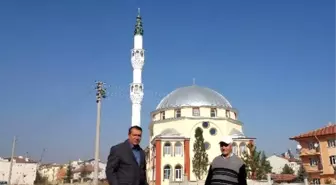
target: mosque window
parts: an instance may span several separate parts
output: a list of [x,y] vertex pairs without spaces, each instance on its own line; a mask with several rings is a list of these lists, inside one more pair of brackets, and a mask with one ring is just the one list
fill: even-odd
[[193,113],[192,111],[193,115],[194,116],[200,116],[200,111],[199,107],[195,107],[192,109]]
[[210,132],[211,135],[216,135],[217,131],[215,128],[211,128],[209,132]]
[[204,144],[205,150],[209,150],[211,145],[210,144],[209,142],[204,142]]
[[182,156],[182,151],[183,153],[182,146],[181,142],[176,142],[175,145],[174,152],[175,156]]
[[160,112],[160,119],[163,120],[165,119],[165,111],[161,111],[163,112]]
[[176,109],[175,112],[175,117],[177,118],[181,117],[181,109]]
[[170,179],[171,171],[171,167],[169,165],[165,165],[164,168],[164,179]]
[[244,143],[240,143],[239,148],[239,154],[241,157],[244,153],[245,151],[246,153],[246,144]]
[[226,117],[229,118],[230,118],[230,111],[228,110],[226,110]]
[[163,153],[164,157],[166,155],[171,155],[171,143],[167,142],[164,144]]
[[209,126],[209,122],[203,122],[202,124],[203,128],[208,128]]
[[217,109],[215,108],[211,108],[210,113],[211,117],[217,117]]
[[232,145],[232,150],[235,155],[238,155],[238,147],[236,143],[234,142]]

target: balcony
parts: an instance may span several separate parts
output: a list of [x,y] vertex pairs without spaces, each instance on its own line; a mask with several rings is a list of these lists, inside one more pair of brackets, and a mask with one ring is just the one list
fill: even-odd
[[302,148],[300,152],[300,157],[303,156],[307,156],[320,155],[320,148],[313,149],[303,148]]
[[307,173],[322,173],[323,171],[323,165],[321,164],[311,166],[310,164],[305,164],[303,165]]

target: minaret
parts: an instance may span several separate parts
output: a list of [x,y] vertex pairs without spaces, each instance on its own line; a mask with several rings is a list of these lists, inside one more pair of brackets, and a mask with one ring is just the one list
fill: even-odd
[[142,82],[142,70],[144,63],[144,59],[143,38],[143,32],[142,20],[140,14],[140,9],[138,9],[138,15],[136,18],[136,23],[134,33],[134,47],[131,52],[131,61],[133,69],[133,82],[130,86],[130,96],[132,103],[132,126],[141,126],[141,105],[143,98],[144,93],[143,90],[144,90]]

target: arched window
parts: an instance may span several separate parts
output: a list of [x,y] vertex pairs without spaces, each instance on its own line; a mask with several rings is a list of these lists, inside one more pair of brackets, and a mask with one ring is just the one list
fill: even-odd
[[178,181],[182,181],[182,166],[180,165],[176,165],[175,168],[175,180]]
[[166,155],[171,155],[171,143],[170,142],[166,142],[164,145],[163,152],[164,157]]
[[239,148],[239,155],[241,156],[245,153],[246,149],[246,145],[243,141],[243,143],[240,143]]
[[211,108],[210,112],[210,116],[213,117],[217,117],[217,109],[215,108]]
[[177,142],[176,141],[174,150],[175,156],[182,156],[183,152],[182,146],[181,142]]
[[165,181],[166,179],[170,179],[171,173],[171,167],[169,165],[165,165],[164,168],[164,177]]
[[238,156],[238,147],[236,143],[234,142],[232,145],[232,152],[236,155]]

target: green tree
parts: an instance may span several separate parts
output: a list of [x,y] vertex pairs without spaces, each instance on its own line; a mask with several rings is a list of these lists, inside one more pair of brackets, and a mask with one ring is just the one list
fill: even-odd
[[199,126],[195,131],[195,141],[193,147],[194,156],[192,162],[193,168],[193,172],[198,180],[202,178],[207,172],[208,162],[209,162],[208,157],[208,155],[205,150],[203,132],[202,130]]
[[304,165],[300,165],[300,168],[299,168],[296,180],[296,182],[304,182],[304,180],[307,176],[307,174],[303,166]]
[[86,164],[85,163],[84,161],[82,168],[81,166],[80,177],[84,180],[85,180],[90,172],[89,172]]
[[71,183],[71,179],[73,178],[73,172],[71,162],[70,160],[67,168],[67,170],[65,180],[67,183]]
[[286,164],[285,165],[282,170],[281,174],[294,174],[295,173],[293,169]]
[[255,146],[253,142],[249,142],[247,145],[248,150],[250,153],[247,152],[247,151],[243,152],[243,154],[242,158],[246,166],[246,170],[248,174],[248,178],[255,180],[257,180],[266,179],[268,173],[271,173],[272,168],[269,162],[269,161],[266,160],[266,156],[264,152],[262,151],[258,151],[256,146]]
[[43,177],[39,171],[37,169],[36,173],[36,177],[34,183],[35,184],[46,184],[48,180],[47,181],[47,177]]
[[262,151],[261,154],[259,164],[259,168],[257,170],[257,174],[256,172],[257,178],[258,180],[265,179],[267,179],[267,174],[272,172],[272,168],[269,161],[267,161],[267,158],[264,151]]
[[247,148],[250,152],[250,154],[246,151],[243,152],[243,156],[242,158],[246,166],[246,170],[248,174],[248,178],[255,180],[257,177],[256,173],[259,168],[260,156],[260,151],[259,153],[256,149],[256,147],[251,141],[249,144],[248,142]]

